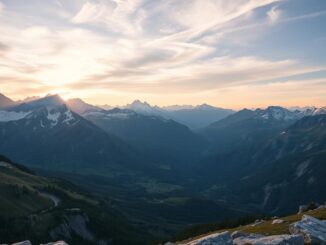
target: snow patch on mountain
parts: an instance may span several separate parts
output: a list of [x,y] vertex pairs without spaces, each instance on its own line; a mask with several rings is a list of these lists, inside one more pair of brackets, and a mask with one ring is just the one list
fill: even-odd
[[308,167],[310,164],[311,160],[306,160],[308,161],[305,161],[299,164],[296,170],[296,174],[295,172],[296,178],[299,178],[304,175],[307,171]]
[[64,114],[66,118],[62,121],[64,122],[62,123],[69,124],[73,121],[75,120],[75,119],[71,111],[69,110],[67,110]]
[[8,111],[0,111],[0,122],[3,122],[16,121],[24,118],[31,113],[30,111],[26,112],[22,112]]
[[294,111],[294,112],[281,107],[275,106],[271,106],[264,110],[262,109],[258,109],[254,112],[256,112],[256,117],[261,118],[265,120],[269,120],[286,121],[296,120],[300,118],[298,111]]
[[59,116],[60,118],[61,114],[60,112],[56,112],[52,109],[48,107],[47,108],[47,119],[52,122],[52,126],[56,126],[58,122]]
[[136,114],[132,112],[116,112],[98,111],[89,111],[91,112],[84,113],[83,116],[87,118],[89,116],[95,117],[107,120],[116,119],[122,119],[122,120],[130,118],[131,115]]

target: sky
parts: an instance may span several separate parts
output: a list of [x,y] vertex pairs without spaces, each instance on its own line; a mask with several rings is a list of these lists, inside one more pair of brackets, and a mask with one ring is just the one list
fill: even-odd
[[137,99],[161,106],[176,104],[201,104],[205,103],[226,108],[263,107],[270,105],[293,106],[326,106],[326,0],[108,0],[0,0],[0,92],[16,100],[31,96],[40,96],[59,93],[64,98],[79,97],[90,103],[99,104],[122,105]]

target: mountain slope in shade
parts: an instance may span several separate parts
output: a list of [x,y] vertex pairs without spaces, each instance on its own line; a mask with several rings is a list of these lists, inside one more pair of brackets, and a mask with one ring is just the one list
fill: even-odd
[[234,112],[231,110],[220,108],[214,107],[206,104],[195,106],[176,106],[164,107],[152,106],[146,102],[142,102],[137,100],[130,104],[124,107],[123,108],[132,110],[140,114],[147,115],[152,115],[159,116],[163,117],[167,119],[171,119],[175,121],[185,125],[193,130],[197,130],[201,128],[205,127],[214,122],[226,117]]
[[91,245],[100,244],[144,244],[149,243],[151,236],[146,232],[132,226],[125,216],[108,202],[100,200],[68,182],[57,179],[43,177],[35,174],[27,168],[13,162],[0,154],[0,235],[2,243],[11,244],[18,240],[29,240],[35,244],[40,244],[45,241],[64,240],[71,244],[87,244]]
[[201,105],[193,107],[194,108],[178,109],[170,110],[169,109],[168,114],[173,120],[177,121],[186,125],[192,129],[197,130],[201,128],[203,128],[214,122],[222,119],[234,113],[234,111],[226,109],[213,107],[206,104]]
[[160,160],[177,159],[189,159],[199,154],[205,148],[205,142],[197,135],[190,131],[187,127],[172,120],[165,119],[158,116],[150,116],[139,114],[133,111],[129,110],[114,109],[107,111],[91,111],[83,114],[84,117],[106,131],[119,137],[144,153]]
[[15,102],[9,98],[4,95],[0,93],[0,109],[8,108],[9,107],[15,105]]
[[210,192],[210,196],[217,196],[233,202],[246,204],[247,208],[275,214],[277,215],[295,211],[299,205],[313,201],[318,202],[323,202],[326,198],[325,188],[326,186],[326,167],[325,163],[326,155],[326,115],[322,114],[320,115],[304,117],[288,127],[280,133],[268,140],[254,151],[239,152],[237,157],[232,156],[226,157],[225,155],[220,158],[215,158],[215,164],[205,165],[211,168],[204,173],[208,176],[206,172],[220,172],[225,178],[215,178],[215,183],[224,183],[225,188],[215,190]]
[[0,122],[0,130],[1,134],[0,151],[11,157],[15,160],[24,162],[31,165],[51,169],[75,171],[82,171],[85,167],[98,166],[106,167],[119,166],[123,164],[131,163],[130,157],[133,153],[132,149],[114,136],[110,135],[93,124],[69,109],[64,105],[62,99],[57,96],[51,96],[29,103],[22,104],[11,109],[11,112],[24,112],[28,113],[25,117],[10,121]]
[[246,109],[240,111],[225,118],[210,125],[202,130],[200,133],[213,143],[213,152],[220,153],[230,152],[242,147],[255,145],[259,146],[263,142],[269,138],[280,132],[297,120],[301,118],[301,115],[297,112],[292,112],[284,108],[271,106],[266,109],[258,109],[254,111]]

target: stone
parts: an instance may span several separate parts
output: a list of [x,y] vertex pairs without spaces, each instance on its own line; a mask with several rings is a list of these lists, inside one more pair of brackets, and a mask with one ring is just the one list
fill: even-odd
[[264,223],[266,221],[262,220],[257,220],[250,226],[254,226],[253,227]]
[[291,234],[302,234],[304,237],[305,242],[309,244],[313,244],[326,245],[326,223],[310,216],[306,215],[304,215],[301,221],[296,222],[290,225],[289,229]]
[[301,205],[300,204],[298,213],[300,214],[305,212],[308,211],[308,205]]
[[285,222],[284,220],[280,219],[274,219],[272,222],[272,224],[281,224]]
[[45,244],[40,244],[43,245],[69,245],[65,242],[63,241],[59,241],[57,242],[53,242]]
[[248,236],[242,237],[237,238],[233,240],[233,244],[236,245],[249,245],[247,244],[254,245],[304,245],[304,239],[302,235],[273,235],[275,236],[270,236],[256,237],[258,238]]
[[185,245],[233,245],[233,242],[230,234],[227,230],[226,232],[212,234],[184,244]]
[[20,242],[12,244],[13,245],[32,245],[30,241],[27,240],[27,241]]
[[242,237],[248,235],[246,233],[239,231],[234,231],[231,235],[232,239],[239,238],[237,237]]
[[249,234],[247,233],[236,231],[231,234],[232,239],[237,239],[235,238],[243,237],[253,239],[264,237],[264,236],[260,234],[250,233]]

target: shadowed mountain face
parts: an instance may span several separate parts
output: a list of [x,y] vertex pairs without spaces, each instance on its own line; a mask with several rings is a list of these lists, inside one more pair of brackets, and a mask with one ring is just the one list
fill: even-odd
[[205,104],[197,106],[177,106],[165,107],[161,108],[157,106],[152,106],[146,102],[142,102],[137,100],[132,103],[127,105],[122,108],[131,110],[143,115],[158,116],[168,119],[171,119],[177,122],[185,125],[191,129],[196,131],[207,126],[212,123],[228,116],[229,115],[234,113],[234,111],[227,109],[219,108],[211,106]]
[[[0,151],[11,157],[15,160],[22,161],[28,164],[49,169],[77,171],[82,167],[109,166],[117,166],[125,164],[131,164],[130,156],[133,151],[125,144],[114,136],[110,135],[82,117],[67,108],[61,98],[57,96],[50,96],[42,99],[22,104],[12,108],[6,114],[11,114],[15,113],[21,116],[13,119],[2,120],[0,123],[1,135]],[[19,154],[16,153],[18,148]]]
[[185,109],[172,110],[168,111],[168,113],[172,119],[184,124],[196,131],[209,125],[213,122],[219,121],[220,120],[234,113],[234,111],[227,109],[213,107],[206,104],[205,104],[191,108]]
[[322,202],[325,200],[324,189],[326,185],[325,177],[326,169],[325,161],[326,157],[326,115],[317,115],[305,117],[295,123],[283,132],[272,139],[256,153],[252,162],[256,167],[256,170],[242,180],[237,188],[240,192],[245,189],[250,190],[246,198],[241,194],[240,199],[246,200],[263,209],[277,213],[284,213],[292,211],[300,203],[307,203],[313,201]]
[[[218,184],[224,186],[219,189],[214,190],[210,187],[205,187],[206,193],[212,197],[217,196],[230,202],[244,203],[248,208],[276,214],[280,214],[295,211],[298,206],[302,203],[307,203],[313,201],[323,202],[325,198],[324,189],[326,185],[325,179],[326,169],[325,164],[326,154],[326,115],[322,115],[308,116],[298,120],[289,126],[263,141],[261,145],[253,148],[247,147],[242,147],[233,152],[207,157],[203,165],[196,171],[202,176],[206,176],[206,185],[211,186]],[[214,174],[223,172],[223,175],[214,176]]]
[[34,99],[0,110],[0,152],[28,165],[43,174],[65,178],[104,198],[110,197],[132,221],[136,225],[142,229],[150,229],[152,235],[159,237],[176,231],[191,223],[209,222],[219,219],[261,212],[275,215],[295,211],[298,205],[311,201],[323,201],[326,197],[324,193],[325,181],[326,121],[324,108],[313,108],[291,111],[281,107],[272,106],[265,109],[249,110],[241,110],[213,123],[196,133],[181,123],[172,119],[172,114],[182,116],[189,115],[189,121],[195,122],[192,118],[196,113],[215,110],[209,106],[161,108],[137,101],[130,105],[134,110],[116,108],[109,111],[86,103],[79,99],[64,101],[57,95]]
[[[92,196],[79,188],[66,181],[38,176],[28,169],[11,161],[6,157],[0,155],[0,230],[1,242],[12,244],[17,241],[29,240],[34,244],[40,244],[45,241],[64,240],[70,244],[87,244],[91,245],[100,244],[143,244],[150,243],[151,235],[144,230],[140,230],[131,225],[127,217],[121,214],[119,210],[108,202],[97,198],[96,196]],[[128,232],[128,236],[124,235]]]
[[151,116],[139,114],[133,111],[129,110],[114,109],[109,111],[90,111],[82,115],[104,130],[115,135],[150,157],[158,161],[174,161],[178,160],[189,161],[189,160],[199,156],[201,152],[205,149],[206,142],[199,136],[192,132],[185,126],[174,121],[158,116]]
[[250,146],[258,146],[266,140],[278,133],[293,123],[302,116],[297,112],[292,112],[284,108],[278,107],[268,107],[266,110],[258,109],[254,111],[245,109],[238,112],[210,125],[201,131],[202,135],[212,142],[213,147],[212,151],[216,153],[225,153],[233,151],[239,148]]

